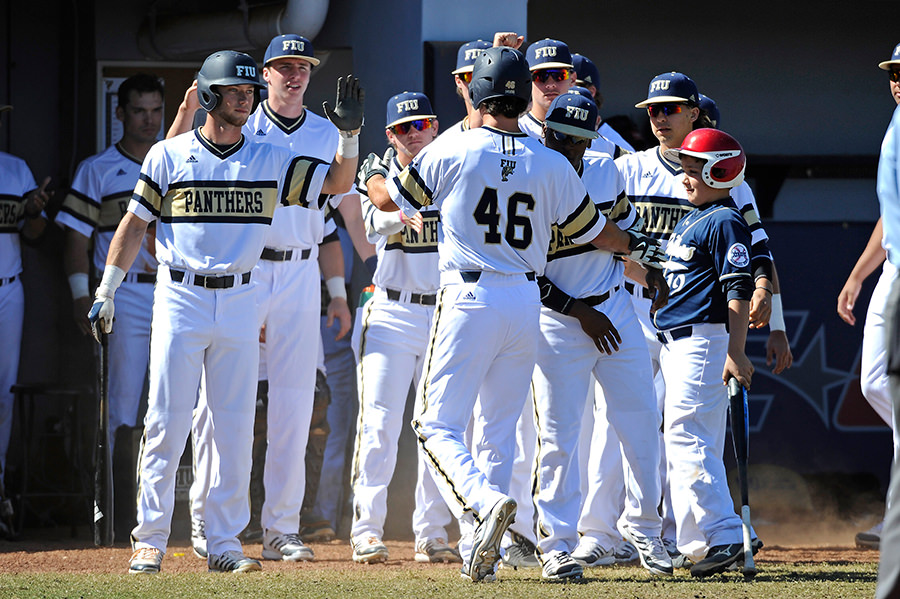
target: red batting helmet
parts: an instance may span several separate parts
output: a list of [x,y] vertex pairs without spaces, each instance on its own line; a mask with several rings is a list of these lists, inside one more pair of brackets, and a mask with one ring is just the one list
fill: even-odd
[[680,158],[682,154],[691,156],[705,161],[702,172],[703,181],[712,188],[725,189],[736,187],[743,182],[746,163],[746,156],[739,142],[728,134],[719,130],[708,128],[699,128],[687,135],[680,148],[665,151],[666,158],[680,164]]

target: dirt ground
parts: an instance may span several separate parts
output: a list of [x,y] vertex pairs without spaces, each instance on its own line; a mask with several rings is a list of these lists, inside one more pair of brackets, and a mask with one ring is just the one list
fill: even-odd
[[[112,548],[95,548],[88,541],[67,539],[56,541],[0,541],[0,572],[125,573],[131,549],[123,542]],[[842,564],[860,562],[878,562],[879,551],[860,549],[849,546],[775,546],[765,546],[756,558],[761,565],[768,563],[825,563]],[[328,568],[339,569],[372,567],[353,563],[350,559],[350,548],[348,542],[335,540],[329,543],[311,543],[317,557],[314,563],[265,562],[264,569],[283,571]],[[189,545],[180,543],[169,547],[163,566],[164,572],[206,572],[206,561],[195,557]],[[449,568],[459,566],[419,564],[413,560],[414,548],[412,542],[398,541],[386,541],[391,558],[385,565],[377,566],[401,570],[438,567]],[[244,546],[247,556],[260,558],[262,547],[258,543]]]

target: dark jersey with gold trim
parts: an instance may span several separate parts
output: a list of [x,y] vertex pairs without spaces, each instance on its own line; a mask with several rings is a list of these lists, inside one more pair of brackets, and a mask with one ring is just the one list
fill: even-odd
[[145,160],[128,210],[147,221],[158,219],[156,253],[161,264],[205,274],[241,273],[249,271],[256,265],[265,243],[265,235],[277,203],[320,209],[326,197],[320,194],[329,165],[320,160],[301,156],[272,144],[248,143],[243,136],[232,147],[222,148],[210,143],[198,129],[154,144]]

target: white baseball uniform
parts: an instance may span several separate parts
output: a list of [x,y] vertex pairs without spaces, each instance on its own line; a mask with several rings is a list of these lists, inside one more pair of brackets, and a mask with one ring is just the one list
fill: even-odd
[[[618,433],[626,465],[626,502],[623,525],[646,537],[659,537],[661,522],[657,509],[660,493],[658,432],[661,421],[652,384],[652,370],[643,334],[628,293],[624,289],[624,265],[611,254],[588,245],[576,245],[554,228],[545,276],[566,293],[593,306],[608,317],[621,336],[618,352],[599,354],[591,338],[585,335],[578,320],[543,306],[541,313],[541,335],[534,378],[535,412],[538,432],[537,471],[535,503],[538,515],[538,552],[560,551],[572,552],[577,539],[577,524],[582,498],[577,447],[583,422],[575,415],[581,415],[593,384],[592,372],[604,390],[599,402],[606,404],[594,426],[611,427]],[[600,210],[623,230],[633,225],[638,216],[624,192],[623,180],[609,155],[589,152],[583,160],[582,181]],[[617,539],[615,513],[601,522],[606,529],[593,532],[608,537],[602,545],[609,549]],[[589,472],[588,477],[602,486],[605,472]]]
[[[160,264],[154,298],[150,362],[150,391],[143,449],[139,469],[138,523],[132,533],[134,548],[154,547],[164,552],[169,534],[174,498],[175,473],[191,424],[191,412],[196,402],[202,370],[206,387],[212,438],[216,452],[204,515],[209,554],[241,549],[237,536],[249,521],[248,490],[255,407],[259,325],[255,287],[250,285],[251,273],[259,259],[277,203],[320,208],[319,197],[329,164],[268,144],[251,144],[244,138],[226,149],[212,144],[197,130],[154,144],[145,160],[129,211],[147,222],[158,218],[156,252]],[[315,345],[302,359],[316,364]]]
[[0,339],[2,343],[0,354],[0,471],[5,470],[6,458],[12,426],[14,397],[10,389],[17,381],[24,314],[24,293],[20,276],[22,269],[20,231],[24,224],[25,195],[37,188],[33,175],[24,160],[0,151]]
[[[400,221],[399,214],[378,211],[364,194],[360,194],[368,239],[376,245],[378,260],[373,282],[376,288],[372,299],[363,306],[360,320],[358,370],[359,413],[352,468],[353,508],[352,539],[375,536],[381,540],[387,509],[387,490],[396,465],[398,443],[410,381],[418,388],[424,363],[439,282],[437,245],[440,214],[435,208],[422,210],[423,228],[420,234]],[[433,539],[448,539],[446,528],[452,518],[419,451],[413,527],[417,543]],[[402,169],[395,157],[388,176],[396,176]]]
[[[600,137],[592,140],[590,151],[604,153],[617,158],[630,152],[627,148],[621,147],[614,142],[606,138],[601,132]],[[540,121],[529,112],[527,112],[519,118],[520,129],[538,141],[542,141],[542,131],[544,123]]]
[[[597,212],[567,159],[521,133],[507,133],[485,126],[451,138],[439,139],[425,148],[401,174],[386,183],[392,198],[408,216],[429,205],[437,205],[442,218],[438,244],[441,282],[424,375],[423,403],[413,425],[445,500],[457,517],[470,516],[479,521],[508,491],[515,444],[515,427],[529,388],[539,336],[540,297],[533,278],[544,270],[552,223],[560,223],[562,232],[577,242],[586,243],[598,235],[607,219]],[[463,439],[479,392],[483,434],[474,436],[471,452]],[[470,558],[471,540],[461,541],[459,549],[464,561]]]
[[[116,430],[121,426],[135,426],[149,358],[151,313],[154,285],[156,280],[157,260],[144,243],[116,294],[115,334],[109,336],[109,419],[110,447],[114,444]],[[84,160],[78,167],[70,190],[64,200],[55,220],[57,224],[93,239],[92,263],[96,272],[103,273],[111,240],[122,217],[126,211],[140,173],[141,162],[116,144],[99,153]]]
[[[872,293],[868,306],[864,328],[861,361],[861,385],[864,396],[875,411],[887,425],[893,428],[892,407],[888,385],[887,366],[886,335],[884,317],[887,298],[891,285],[898,275],[898,269],[885,259],[877,284]],[[895,447],[898,447],[896,430],[894,433]]]

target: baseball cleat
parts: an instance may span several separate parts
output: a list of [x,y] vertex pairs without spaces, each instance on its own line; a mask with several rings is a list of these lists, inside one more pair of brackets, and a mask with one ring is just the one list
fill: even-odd
[[191,543],[194,554],[199,558],[205,559],[208,557],[207,542],[205,531],[205,521],[192,517],[191,522]]
[[540,568],[541,564],[536,555],[536,547],[530,540],[516,533],[510,531],[513,542],[505,551],[502,559],[499,565],[502,567],[512,567],[513,569],[524,568]]
[[310,542],[328,542],[335,538],[335,532],[328,520],[321,520],[305,524],[301,521],[300,536]]
[[672,539],[667,538],[663,538],[662,541],[665,548],[671,560],[674,569],[688,569],[694,564],[689,558],[680,552],[677,548],[676,542]]
[[673,573],[673,568],[672,561],[660,537],[648,537],[635,532],[625,526],[623,533],[628,541],[637,549],[638,555],[642,565],[653,574],[664,576],[671,576]]
[[506,497],[498,501],[477,527],[474,534],[472,551],[467,567],[469,577],[473,582],[484,581],[489,582],[496,579],[495,569],[500,557],[500,543],[505,532],[515,519],[517,507],[516,501],[510,497]]
[[262,558],[269,560],[294,561],[311,561],[315,558],[313,551],[310,547],[306,546],[297,534],[273,534],[266,531],[263,542]]
[[415,561],[423,563],[462,563],[462,559],[457,549],[452,547],[442,538],[435,538],[417,542],[416,546]]
[[220,554],[210,555],[208,559],[208,572],[224,572],[241,573],[261,570],[261,566],[260,562],[254,559],[246,557],[241,551],[234,550],[230,550]]
[[690,568],[691,577],[707,577],[725,571],[741,557],[743,553],[743,543],[733,543],[731,544],[724,544],[711,547],[708,552],[706,557]]
[[618,564],[628,564],[639,560],[637,549],[627,540],[623,539],[614,547],[615,563]]
[[[744,555],[742,550],[741,554],[735,562],[728,567],[728,571],[735,571],[742,570],[744,565]],[[762,541],[758,538],[751,539],[751,544],[752,554],[755,556],[758,552],[764,545]]]
[[580,580],[583,576],[583,567],[575,561],[569,553],[564,551],[553,551],[541,557],[542,567],[542,580],[552,582]]
[[159,549],[153,548],[143,547],[135,550],[132,555],[129,561],[129,573],[134,574],[155,574],[160,572],[163,554]]
[[598,543],[592,540],[582,537],[577,546],[570,556],[583,567],[595,567],[612,565],[616,563],[616,557],[614,548],[607,549],[603,547]]
[[361,563],[377,563],[386,562],[388,558],[388,550],[381,540],[381,539],[373,535],[371,535],[363,539],[357,540],[352,542],[353,548],[352,558],[354,562]]
[[855,543],[857,547],[864,548],[880,549],[880,540],[884,522],[881,521],[868,530],[863,532],[859,532],[855,537]]

